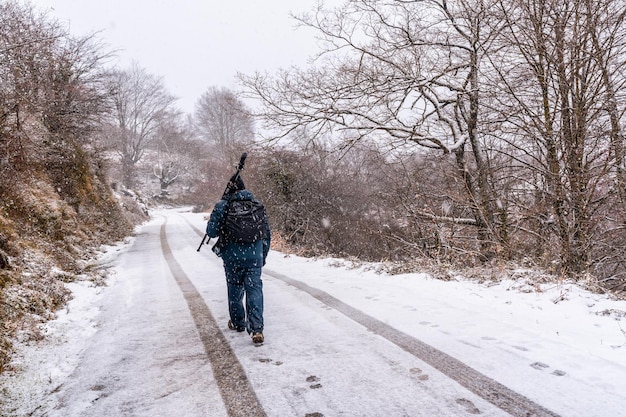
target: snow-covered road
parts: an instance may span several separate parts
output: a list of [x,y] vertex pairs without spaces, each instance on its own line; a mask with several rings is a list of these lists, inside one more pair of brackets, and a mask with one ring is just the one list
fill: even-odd
[[516,284],[487,286],[465,281],[441,282],[419,274],[389,276],[368,268],[351,269],[340,266],[341,260],[309,260],[271,252],[264,275],[266,342],[255,347],[247,334],[228,331],[226,291],[221,261],[205,246],[197,253],[205,222],[202,215],[180,210],[154,211],[152,221],[140,228],[132,243],[114,253],[110,286],[96,290],[72,283],[77,296],[51,326],[47,346],[25,348],[16,359],[23,373],[0,380],[6,387],[5,410],[16,416],[300,416],[506,416],[511,415],[593,417],[626,416],[626,336],[622,330],[626,303],[563,286],[534,295],[507,290]]

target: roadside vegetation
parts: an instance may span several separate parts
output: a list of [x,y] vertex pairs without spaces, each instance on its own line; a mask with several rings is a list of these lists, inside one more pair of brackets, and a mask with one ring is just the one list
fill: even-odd
[[9,362],[13,342],[40,339],[39,327],[71,296],[63,283],[83,278],[99,286],[107,272],[93,262],[100,245],[124,240],[156,205],[188,206],[208,214],[220,196],[243,150],[249,153],[243,181],[268,208],[276,249],[308,256],[337,256],[360,262],[377,262],[391,272],[426,271],[443,280],[463,276],[479,280],[518,278],[541,281],[572,280],[592,290],[622,297],[626,294],[626,230],[623,116],[625,99],[624,50],[626,6],[616,0],[550,2],[461,0],[453,2],[347,1],[341,14],[321,8],[297,19],[318,32],[327,45],[313,67],[270,74],[241,75],[241,92],[215,86],[201,92],[193,114],[183,114],[162,80],[136,63],[127,68],[110,68],[110,54],[95,35],[72,37],[64,26],[20,1],[0,1],[0,373]]

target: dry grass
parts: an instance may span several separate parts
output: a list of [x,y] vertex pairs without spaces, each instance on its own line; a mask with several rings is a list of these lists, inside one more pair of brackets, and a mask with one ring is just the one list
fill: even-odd
[[[6,255],[7,265],[0,269],[0,372],[5,370],[11,359],[13,342],[18,339],[22,341],[37,341],[43,337],[40,330],[42,323],[55,317],[55,312],[69,300],[70,293],[64,284],[77,279],[101,280],[101,271],[91,270],[87,267],[89,258],[94,256],[96,249],[102,244],[112,243],[132,233],[133,222],[147,219],[131,198],[114,199],[108,188],[102,184],[94,187],[95,177],[90,182],[90,193],[99,192],[98,198],[90,198],[77,205],[75,198],[71,206],[43,176],[31,175],[23,179],[19,188],[5,190],[0,203],[0,251]],[[122,204],[132,209],[126,210],[128,217],[121,208]]]
[[294,255],[303,256],[305,251],[294,246],[289,244],[282,234],[273,231],[271,238],[271,245],[272,249],[286,254],[290,254]]

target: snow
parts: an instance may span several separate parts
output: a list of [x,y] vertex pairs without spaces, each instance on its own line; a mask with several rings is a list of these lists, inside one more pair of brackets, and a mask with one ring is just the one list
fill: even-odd
[[374,264],[355,266],[343,259],[308,259],[271,251],[264,272],[266,343],[255,347],[246,334],[228,331],[226,292],[221,262],[206,245],[197,253],[206,216],[179,209],[154,211],[152,220],[138,229],[135,237],[102,253],[100,263],[112,269],[105,287],[82,282],[68,284],[74,298],[45,327],[45,340],[20,346],[12,366],[18,371],[0,376],[1,416],[227,416],[227,412],[185,299],[162,254],[159,233],[164,229],[173,255],[204,300],[240,362],[267,416],[455,416],[479,413],[484,416],[510,415],[472,392],[421,359],[336,308],[289,283],[289,279],[301,282],[376,320],[441,351],[558,415],[577,417],[626,416],[626,302],[583,290],[572,283],[531,284],[523,278],[513,281],[479,283],[458,277],[450,281],[436,280],[426,274],[387,275]]

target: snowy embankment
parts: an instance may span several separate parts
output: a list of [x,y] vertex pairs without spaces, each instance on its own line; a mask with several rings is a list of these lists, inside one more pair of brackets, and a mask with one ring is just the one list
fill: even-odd
[[255,348],[245,334],[228,332],[225,287],[220,263],[207,246],[196,252],[204,216],[177,210],[156,211],[153,220],[138,230],[137,237],[102,254],[101,263],[112,265],[108,287],[92,287],[87,281],[69,284],[75,298],[45,328],[46,340],[20,348],[13,363],[16,372],[0,376],[4,415],[63,416],[92,416],[109,409],[109,415],[160,416],[226,415],[226,411],[185,301],[162,256],[158,232],[165,233],[174,257],[204,299],[236,355],[268,416],[403,416],[455,416],[464,415],[503,416],[508,414],[379,334],[358,324],[354,319],[287,282],[294,279],[358,311],[461,362],[470,368],[561,416],[612,417],[626,414],[626,301],[611,300],[608,296],[592,294],[569,283],[533,285],[520,281],[481,284],[466,280],[440,281],[423,274],[388,275],[377,271],[377,265],[354,266],[341,259],[308,259],[271,252],[264,272],[266,344]]

